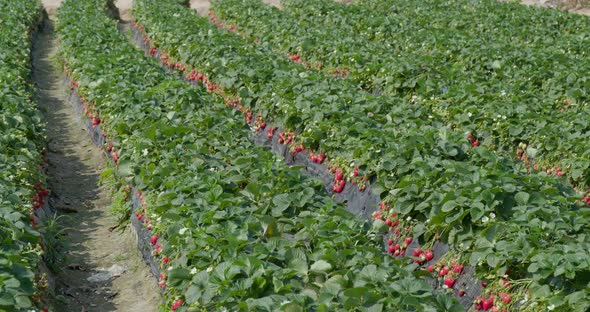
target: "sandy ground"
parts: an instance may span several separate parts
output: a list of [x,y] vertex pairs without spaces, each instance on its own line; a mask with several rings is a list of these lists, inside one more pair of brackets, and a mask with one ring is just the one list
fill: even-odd
[[[101,152],[91,141],[89,136],[82,128],[80,121],[67,101],[63,73],[55,61],[55,55],[58,43],[49,21],[35,42],[33,53],[33,78],[38,89],[38,101],[47,123],[49,188],[53,191],[50,202],[62,217],[60,221],[62,226],[68,228],[65,237],[64,263],[61,272],[56,273],[56,294],[64,299],[55,301],[55,311],[132,311],[143,312],[156,311],[160,301],[160,297],[156,279],[152,276],[135,246],[136,238],[128,228],[124,233],[108,231],[117,221],[109,214],[109,207],[111,203],[110,192],[99,185],[100,173],[105,167],[106,162]],[[61,1],[43,0],[50,19],[54,19],[55,9]]]
[[133,1],[131,0],[116,0],[115,3],[116,6],[119,10],[119,12],[121,20],[125,21],[129,21],[131,17],[131,13]]
[[211,4],[209,0],[191,0],[190,3],[190,8],[191,8],[197,11],[197,13],[201,16],[207,16],[208,13],[211,6]]

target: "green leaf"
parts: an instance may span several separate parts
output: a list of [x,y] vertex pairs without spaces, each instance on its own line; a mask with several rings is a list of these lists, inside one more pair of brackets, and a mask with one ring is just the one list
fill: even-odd
[[332,265],[326,261],[322,260],[319,260],[317,261],[311,265],[310,270],[314,272],[326,272],[332,269]]
[[520,205],[525,205],[527,204],[530,197],[530,196],[528,193],[524,192],[518,192],[517,194],[516,192],[515,198],[516,202]]

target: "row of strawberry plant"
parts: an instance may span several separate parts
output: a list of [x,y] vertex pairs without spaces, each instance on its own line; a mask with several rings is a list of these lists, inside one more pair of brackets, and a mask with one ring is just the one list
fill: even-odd
[[383,254],[380,238],[369,231],[366,221],[357,220],[330,199],[318,182],[305,177],[298,168],[285,167],[271,152],[250,142],[251,131],[237,111],[227,109],[223,101],[187,83],[171,78],[152,60],[145,59],[118,31],[115,22],[105,15],[105,0],[66,0],[59,12],[58,32],[62,45],[60,51],[67,72],[95,122],[109,142],[104,146],[111,155],[116,150],[117,175],[140,190],[140,200],[146,204],[135,213],[152,233],[151,242],[153,251],[164,269],[160,277],[168,302],[165,309],[184,311],[195,308],[241,310],[318,310],[349,309],[362,306],[376,310],[390,310],[396,307],[412,310],[456,310],[456,306],[446,295],[434,294],[426,282],[414,276],[413,267]]
[[[369,118],[368,122],[371,135],[362,135],[357,125],[347,129],[349,119],[367,120],[355,114],[357,102],[345,102],[349,93],[353,99],[366,99],[362,104],[371,103],[372,97],[338,86],[347,86],[345,82],[328,79],[316,73],[309,73],[222,30],[171,2],[155,2],[146,0],[136,2],[135,13],[139,28],[144,28],[149,37],[144,40],[152,45],[151,53],[160,57],[165,64],[185,72],[187,78],[202,81],[212,90],[222,89],[224,93],[239,95],[247,116],[254,116],[259,112],[262,119],[269,119],[297,132],[297,137],[305,137],[307,132],[315,132],[317,136],[315,142],[328,152],[330,163],[349,163],[368,151],[377,165],[360,169],[376,172],[380,188],[386,195],[385,202],[392,203],[395,213],[402,213],[403,219],[387,222],[400,230],[399,224],[415,226],[397,236],[425,239],[430,245],[435,238],[456,244],[462,254],[456,255],[475,265],[482,275],[503,275],[510,268],[511,275],[528,281],[536,297],[526,305],[542,304],[575,305],[573,298],[589,295],[572,279],[577,273],[584,276],[588,269],[583,263],[566,264],[573,256],[563,254],[557,262],[563,265],[553,267],[544,262],[552,256],[571,249],[573,253],[583,252],[587,243],[581,234],[587,225],[585,219],[573,221],[571,216],[587,213],[587,207],[574,207],[573,202],[575,196],[553,178],[543,174],[522,175],[514,172],[513,163],[482,148],[475,148],[459,159],[470,158],[466,163],[435,150],[446,145],[438,140],[454,136],[451,131],[439,130],[438,134],[445,132],[445,137],[437,136],[435,140],[439,145],[428,142],[428,153],[415,147],[403,150],[384,147],[387,153],[381,153],[379,144],[401,145],[414,143],[428,135],[407,124],[410,134],[393,127],[384,129]],[[563,234],[541,244],[527,242],[526,233],[542,233],[544,213],[549,213],[554,224],[550,226]],[[368,116],[398,121],[410,108],[406,107],[397,116],[390,113],[387,117],[372,113]],[[338,97],[320,93],[322,84],[339,89]],[[322,120],[321,124],[310,122],[306,116],[319,114],[331,117]],[[571,245],[567,242],[570,234],[583,239]],[[569,277],[562,276],[564,267],[572,267]],[[561,292],[574,293],[564,301]],[[314,105],[301,106],[302,99]],[[389,135],[389,140],[380,140],[385,134]],[[355,176],[357,171],[350,168],[351,176]],[[360,147],[359,154],[349,152]],[[551,276],[563,281],[556,284]],[[398,157],[392,165],[391,157]]]
[[31,56],[32,36],[39,23],[41,15],[41,7],[39,1],[26,1],[8,0],[0,3],[0,310],[16,311],[43,308],[42,296],[47,282],[41,279],[40,267],[43,251],[41,247],[42,239],[36,228],[42,221],[38,212],[45,204],[48,191],[43,188],[44,178],[43,169],[45,162],[42,152],[43,140],[43,128],[39,111],[33,98],[34,92],[31,83]]
[[[590,27],[590,23],[578,16],[568,18],[563,14],[538,14],[531,17],[526,8],[521,8],[516,15],[526,20],[541,18],[548,23],[564,23],[562,31],[546,34],[554,41],[547,47],[547,40],[539,40],[538,29],[546,28],[530,26],[525,33],[532,34],[516,40],[519,29],[501,22],[503,31],[486,31],[498,26],[497,20],[513,11],[505,4],[481,2],[472,15],[465,14],[465,3],[448,4],[444,1],[387,3],[393,7],[407,5],[394,11],[367,5],[350,6],[319,0],[305,2],[312,9],[303,9],[297,0],[294,5],[287,1],[287,11],[282,11],[255,0],[221,0],[214,2],[213,11],[223,22],[243,34],[313,67],[323,66],[327,72],[348,77],[362,87],[382,90],[386,95],[404,96],[406,100],[436,112],[433,116],[452,127],[478,134],[486,139],[486,144],[495,148],[506,149],[529,162],[532,168],[558,175],[566,175],[583,189],[588,185],[590,162],[584,143],[588,138],[588,124],[582,116],[588,113],[588,95],[586,91],[590,83],[587,74],[590,64],[585,56],[588,37],[584,35]],[[455,24],[463,14],[481,21],[482,26],[472,31]],[[331,8],[348,8],[347,14],[338,15],[339,10],[331,10],[321,7],[315,10],[317,2]],[[428,19],[420,19],[413,15],[426,11],[431,12]],[[379,28],[368,18],[374,18],[385,25]],[[365,31],[349,25],[365,24]],[[307,13],[291,15],[296,8]],[[528,148],[522,149],[518,143],[526,143]],[[349,22],[335,23],[338,18]],[[482,18],[482,12],[492,17]]]

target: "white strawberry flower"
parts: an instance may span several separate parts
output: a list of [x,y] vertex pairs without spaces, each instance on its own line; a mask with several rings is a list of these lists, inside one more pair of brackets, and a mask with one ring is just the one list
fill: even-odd
[[482,220],[483,223],[487,223],[489,220],[490,219],[486,216],[485,215],[482,219]]
[[206,271],[208,273],[212,272],[214,270],[212,266],[211,266],[207,268]]
[[183,227],[185,228],[181,228],[179,231],[179,234],[182,235],[184,235],[188,229],[189,228]]
[[197,269],[194,267],[193,267],[190,272],[190,274],[195,275],[197,273]]
[[148,155],[148,149],[147,148],[143,150],[143,155],[146,156]]

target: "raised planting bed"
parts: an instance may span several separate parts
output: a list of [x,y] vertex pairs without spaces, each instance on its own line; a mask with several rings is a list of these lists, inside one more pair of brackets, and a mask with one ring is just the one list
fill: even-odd
[[[333,192],[339,195],[340,176],[355,179],[355,166],[359,166],[360,176],[368,172],[374,174],[373,191],[383,199],[376,223],[388,228],[391,239],[390,252],[395,255],[415,255],[414,259],[427,271],[434,258],[439,257],[439,267],[433,266],[440,284],[452,288],[456,295],[463,294],[463,289],[456,287],[456,279],[470,264],[484,284],[493,285],[481,294],[485,298],[472,298],[469,302],[475,309],[491,303],[500,307],[527,309],[536,309],[540,306],[585,309],[573,299],[588,294],[575,276],[584,279],[587,268],[583,261],[570,262],[570,277],[562,272],[567,262],[585,252],[587,223],[587,206],[580,201],[581,197],[562,180],[544,173],[528,172],[525,164],[490,151],[487,146],[478,146],[479,138],[451,131],[435,121],[429,123],[413,115],[418,108],[400,105],[403,109],[382,113],[366,113],[383,99],[345,88],[348,83],[308,71],[259,46],[252,45],[229,31],[224,30],[171,1],[155,1],[143,0],[135,2],[135,27],[145,35],[142,39],[150,48],[148,53],[159,58],[163,64],[184,74],[187,79],[198,82],[226,101],[227,106],[241,111],[254,131],[269,131],[263,128],[278,126],[288,130],[283,133],[271,133],[292,152],[306,154],[312,161],[319,146],[329,156],[323,161],[334,169]],[[453,245],[453,250],[444,255],[426,253],[439,241]],[[502,300],[499,293],[511,292],[511,300]],[[579,237],[582,241],[573,243],[568,237]],[[323,116],[320,122],[312,122],[317,114]],[[416,240],[422,245],[421,250],[414,250]],[[558,234],[548,236],[547,228]],[[428,130],[422,129],[433,129],[431,141]],[[354,119],[358,125],[347,124]]]
[[[590,19],[558,11],[528,8],[515,3],[502,3],[492,0],[474,2],[470,1],[363,1],[354,5],[341,4],[330,0],[284,1],[285,9],[279,10],[258,0],[218,0],[213,2],[212,17],[216,23],[242,35],[251,41],[273,49],[310,68],[319,68],[331,75],[347,78],[363,89],[394,97],[395,101],[384,101],[381,109],[386,111],[400,102],[408,102],[423,108],[422,119],[438,122],[460,131],[473,134],[485,145],[496,150],[504,150],[527,163],[530,169],[568,178],[581,192],[588,193],[590,174],[590,159],[587,152],[589,125],[584,118],[589,112],[590,63],[586,55],[589,44]],[[478,27],[471,27],[473,21],[477,21]]]
[[0,173],[0,310],[16,311],[27,310],[46,310],[48,285],[47,271],[42,259],[50,242],[42,237],[46,218],[52,216],[52,212],[47,203],[48,190],[45,185],[45,170],[46,162],[43,141],[43,124],[34,97],[33,87],[30,82],[31,78],[31,48],[42,17],[41,4],[37,1],[23,1],[10,0],[0,3]]

